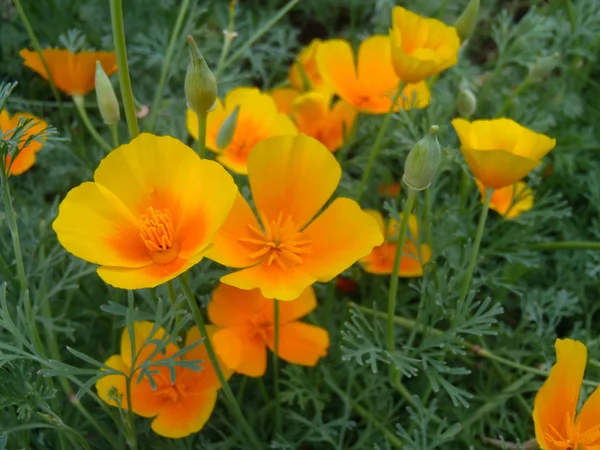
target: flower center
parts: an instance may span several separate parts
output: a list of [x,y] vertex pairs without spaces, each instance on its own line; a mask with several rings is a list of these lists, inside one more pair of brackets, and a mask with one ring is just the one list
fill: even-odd
[[155,262],[161,264],[167,264],[175,260],[178,254],[178,246],[174,242],[174,232],[172,215],[168,209],[162,210],[157,210],[150,205],[140,219],[140,235],[150,254],[151,259]]
[[596,446],[600,444],[600,424],[584,431],[581,430],[581,422],[574,420],[568,412],[565,424],[565,435],[561,435],[553,426],[550,426],[550,431],[545,434],[546,439],[554,448],[562,450],[585,450]]
[[298,231],[290,217],[283,221],[283,214],[281,213],[276,221],[268,221],[261,213],[261,219],[266,231],[264,231],[248,223],[247,226],[254,236],[250,238],[240,238],[239,241],[253,247],[252,252],[249,256],[250,259],[266,262],[268,265],[277,264],[280,268],[285,269],[299,265],[303,263],[302,255],[308,254],[312,253],[311,245],[313,240],[302,239],[303,233]]

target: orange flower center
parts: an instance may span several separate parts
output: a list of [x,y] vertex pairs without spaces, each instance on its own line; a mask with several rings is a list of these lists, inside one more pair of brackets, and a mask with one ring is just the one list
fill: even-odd
[[562,435],[550,424],[550,431],[545,433],[545,437],[548,443],[552,445],[551,449],[562,450],[585,450],[592,447],[596,448],[600,443],[600,424],[584,431],[581,430],[581,421],[574,421],[568,412],[567,417],[565,422],[566,434]]
[[281,213],[276,221],[270,221],[261,215],[262,222],[266,231],[261,230],[250,224],[246,225],[255,237],[249,238],[240,238],[239,241],[253,247],[252,252],[249,256],[250,259],[257,260],[265,262],[269,265],[274,263],[283,269],[287,269],[302,264],[303,260],[301,255],[310,254],[312,251],[311,246],[312,240],[303,239],[303,233],[297,229],[290,217],[283,221],[283,214]]
[[152,375],[156,384],[156,393],[163,398],[172,402],[176,402],[186,395],[187,391],[187,387],[181,380],[181,375],[182,371],[187,369],[177,367],[176,370],[176,379],[175,384],[171,384],[170,376],[161,370],[157,373]]
[[174,240],[174,232],[172,215],[168,209],[162,210],[156,210],[150,205],[140,219],[140,235],[146,246],[153,261],[159,264],[169,264],[177,258],[179,249]]

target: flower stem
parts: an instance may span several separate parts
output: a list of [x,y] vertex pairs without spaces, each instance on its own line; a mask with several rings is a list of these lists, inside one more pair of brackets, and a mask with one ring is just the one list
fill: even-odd
[[115,122],[114,124],[109,124],[108,126],[111,133],[112,142],[113,146],[113,149],[116,149],[120,144],[118,130],[118,126]]
[[207,332],[201,312],[198,307],[194,296],[183,276],[179,276],[179,281],[185,295],[192,314],[202,336],[204,336],[204,342],[209,358],[218,378],[228,403],[230,410],[249,439],[251,446],[258,450],[265,448],[259,442],[254,433],[245,419],[243,414],[220,367],[217,357]]
[[112,24],[114,45],[118,64],[118,73],[120,88],[129,132],[131,140],[139,134],[139,128],[137,120],[129,71],[127,59],[124,24],[123,19],[122,0],[110,0],[111,20]]
[[206,133],[207,117],[207,113],[197,113],[198,125],[198,139],[196,143],[196,150],[200,158],[204,159],[206,155]]
[[128,428],[129,435],[127,440],[132,450],[137,450],[138,446],[137,441],[137,434],[135,424],[135,419],[132,408],[131,386],[132,380],[132,376],[128,376],[126,379],[126,386],[127,406]]
[[561,242],[546,242],[532,245],[526,248],[528,250],[537,250],[542,251],[546,250],[550,251],[555,250],[600,250],[600,242],[572,241],[563,241]]
[[235,6],[236,0],[231,0],[229,10],[229,19],[228,26],[227,30],[223,30],[224,40],[223,45],[217,66],[215,76],[218,81],[224,67],[225,61],[229,51],[232,42],[236,35],[235,32]]
[[101,137],[96,128],[91,122],[86,110],[84,106],[84,97],[81,95],[73,95],[73,101],[79,113],[83,123],[94,139],[102,148],[108,152],[112,151],[113,148],[111,146],[105,139]]
[[368,162],[360,182],[357,193],[357,202],[360,203],[364,195],[371,173],[372,169],[377,158],[382,141],[387,129],[397,103],[402,93],[404,82],[401,81],[399,84],[392,100],[390,108],[388,112],[385,116],[370,152]]
[[528,87],[531,81],[530,77],[528,75],[524,80],[514,91],[510,96],[505,99],[497,115],[499,117],[503,115],[513,103],[515,98],[520,95],[522,91]]
[[275,425],[276,433],[281,433],[281,421],[280,402],[279,395],[280,391],[279,380],[279,359],[278,355],[279,345],[279,326],[280,306],[278,300],[274,298],[274,337],[273,360],[273,372],[275,404]]

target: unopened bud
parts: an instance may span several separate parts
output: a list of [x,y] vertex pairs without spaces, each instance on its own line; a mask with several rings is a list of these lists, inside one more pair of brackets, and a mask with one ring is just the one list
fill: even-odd
[[456,20],[455,25],[456,30],[461,42],[467,39],[473,32],[477,23],[479,12],[480,4],[480,0],[471,0],[459,18]]
[[199,50],[192,36],[188,36],[187,40],[190,48],[190,62],[187,69],[185,80],[185,95],[188,106],[192,111],[202,114],[210,111],[215,103],[217,96],[217,83],[216,79]]
[[441,149],[436,135],[439,127],[436,125],[431,126],[429,134],[415,144],[409,153],[405,163],[403,181],[409,187],[417,191],[423,190],[429,187],[435,177],[441,158]]
[[529,69],[529,79],[534,82],[538,82],[542,80],[550,74],[558,65],[560,61],[560,56],[558,53],[554,53],[552,56],[547,56],[539,58],[536,62],[531,65]]
[[457,110],[460,116],[464,118],[469,118],[476,111],[477,105],[477,99],[474,93],[470,89],[466,88],[461,88],[458,95],[457,102]]
[[118,123],[120,119],[120,113],[119,104],[113,87],[100,62],[96,60],[95,85],[95,89],[97,100],[99,110],[105,124],[109,125]]
[[216,141],[217,147],[222,150],[228,147],[231,141],[235,131],[238,117],[239,113],[240,105],[237,105],[230,115],[225,119],[220,128],[217,134]]

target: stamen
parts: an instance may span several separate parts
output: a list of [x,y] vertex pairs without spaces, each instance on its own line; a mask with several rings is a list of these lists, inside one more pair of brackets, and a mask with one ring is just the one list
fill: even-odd
[[171,213],[168,209],[162,210],[157,210],[151,206],[147,208],[146,213],[141,216],[139,221],[140,229],[140,235],[153,260],[161,264],[167,264],[173,261],[177,257],[178,249],[174,242],[174,235],[173,218]]

